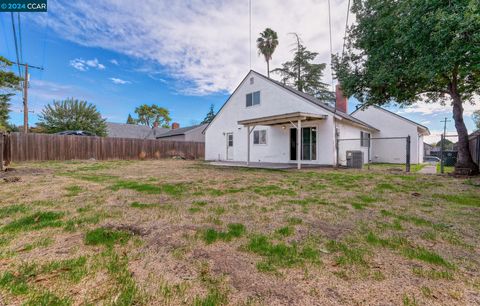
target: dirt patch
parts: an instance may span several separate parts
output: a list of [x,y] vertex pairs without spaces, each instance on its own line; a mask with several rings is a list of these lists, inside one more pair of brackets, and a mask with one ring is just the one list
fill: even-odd
[[108,229],[120,231],[125,231],[137,236],[145,236],[151,233],[152,229],[147,228],[132,224],[107,224],[102,227]]
[[319,233],[324,236],[330,240],[337,240],[341,238],[349,233],[354,229],[353,224],[349,223],[338,224],[338,225],[331,224],[317,220],[319,221],[314,221],[310,223],[312,231]]
[[232,303],[244,301],[250,298],[259,299],[269,305],[297,305],[301,304],[303,294],[297,287],[297,285],[281,277],[258,272],[255,264],[256,260],[252,258],[247,254],[236,251],[226,247],[220,247],[213,250],[195,249],[192,253],[192,258],[199,260],[207,260],[211,265],[211,270],[214,274],[227,276],[229,283],[235,290],[230,300]]
[[16,176],[36,176],[45,174],[50,173],[52,173],[52,171],[48,169],[30,168],[8,168],[4,170],[6,171],[0,172],[0,178],[6,178]]
[[9,176],[11,177],[7,177],[3,178],[3,181],[6,183],[13,183],[20,182],[21,180],[21,178],[17,176]]

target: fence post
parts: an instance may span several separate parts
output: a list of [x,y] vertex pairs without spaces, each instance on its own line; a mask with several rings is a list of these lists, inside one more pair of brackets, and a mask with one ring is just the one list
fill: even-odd
[[340,166],[339,159],[339,140],[336,135],[336,145],[335,149],[336,157],[336,166],[338,167]]
[[445,140],[445,136],[443,133],[441,136],[441,154],[440,160],[441,158],[440,165],[440,171],[442,175],[444,172],[444,154],[445,146],[444,148]]
[[410,172],[410,152],[411,138],[409,134],[406,139],[406,172]]

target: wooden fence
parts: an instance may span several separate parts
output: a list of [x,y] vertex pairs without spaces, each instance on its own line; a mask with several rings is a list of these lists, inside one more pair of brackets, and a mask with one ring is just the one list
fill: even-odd
[[18,133],[13,133],[9,134],[4,134],[0,139],[0,161],[4,161],[7,164],[11,162],[36,161],[59,160],[86,160],[90,159],[101,160],[109,160],[113,159],[124,160],[147,159],[156,159],[167,158],[178,156],[188,159],[204,159],[205,147],[204,143],[198,142],[165,141],[161,140],[118,138],[77,136],[71,136],[29,133],[30,134]]

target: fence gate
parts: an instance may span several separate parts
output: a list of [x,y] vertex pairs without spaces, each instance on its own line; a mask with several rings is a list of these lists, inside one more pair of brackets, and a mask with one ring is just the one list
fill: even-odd
[[[347,166],[347,152],[358,153],[361,151],[363,155],[363,164],[366,164],[369,169],[393,167],[398,166],[405,169],[406,172],[410,172],[411,164],[411,140],[410,136],[402,137],[381,137],[371,138],[368,134],[363,138],[336,139],[337,164],[340,166]],[[420,163],[424,161],[417,161]]]

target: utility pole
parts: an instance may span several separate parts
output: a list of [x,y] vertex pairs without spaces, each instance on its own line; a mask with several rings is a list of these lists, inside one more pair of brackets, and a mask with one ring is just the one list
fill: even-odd
[[29,121],[28,114],[28,89],[29,79],[28,68],[32,68],[40,70],[44,70],[44,68],[31,65],[27,63],[24,64],[22,63],[15,62],[15,64],[25,67],[25,71],[23,89],[23,103],[24,111],[23,109],[24,115],[24,133],[28,133],[28,119]]
[[23,101],[24,111],[24,133],[28,133],[28,84],[29,80],[28,69],[28,64],[25,64],[25,68],[24,91]]
[[444,129],[443,133],[441,137],[441,167],[440,171],[443,175],[444,171],[444,153],[445,149],[446,131],[446,126],[447,122],[449,122],[452,120],[448,120],[446,116],[444,119],[445,120],[440,121],[444,123]]

